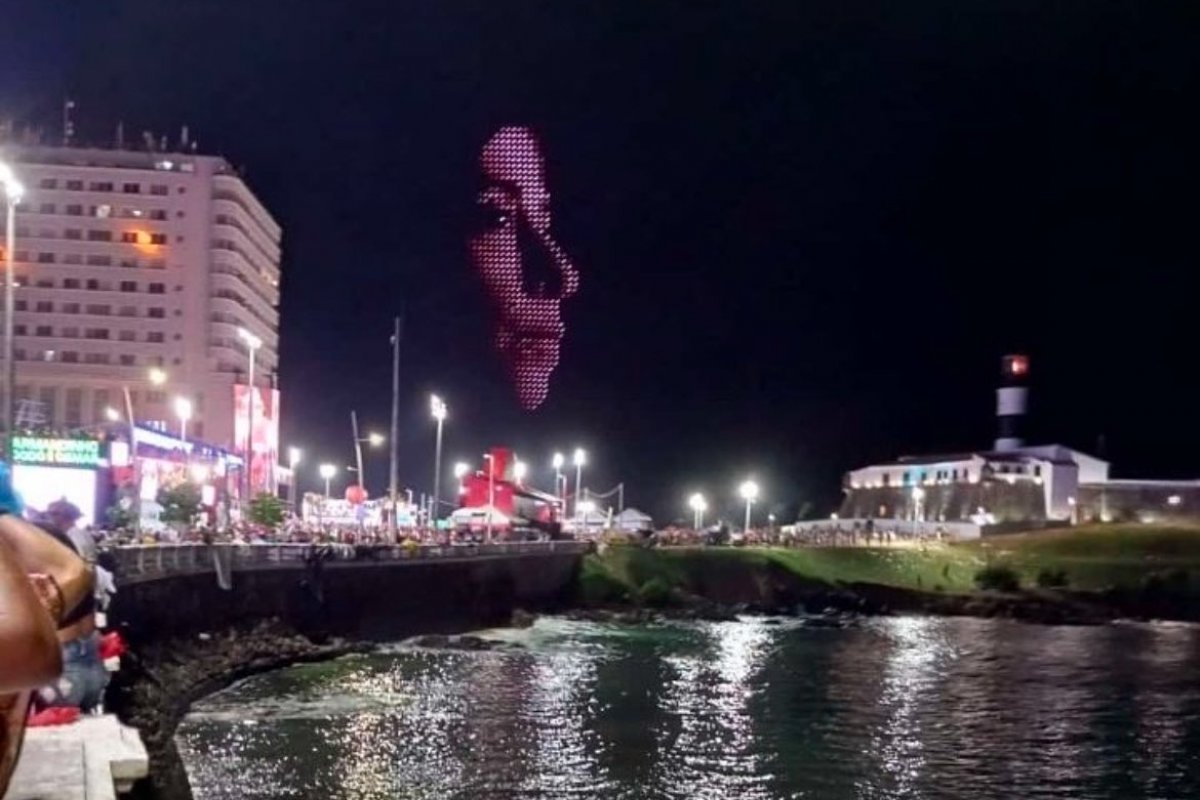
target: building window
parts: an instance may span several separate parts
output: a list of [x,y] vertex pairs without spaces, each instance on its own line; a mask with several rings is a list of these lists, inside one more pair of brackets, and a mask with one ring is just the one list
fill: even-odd
[[119,332],[118,339],[123,342],[132,342],[136,341],[136,332],[129,330],[123,330]]
[[87,241],[112,241],[112,232],[107,230],[89,230],[87,233]]
[[86,263],[91,266],[111,266],[111,257],[100,255],[89,255],[87,258]]
[[79,338],[79,329],[73,326],[69,326],[61,329],[60,335],[64,338]]
[[119,287],[121,292],[129,293],[137,291],[137,283],[134,281],[121,281]]
[[16,311],[27,311],[27,301],[23,300],[16,300],[14,307]]
[[99,290],[99,281],[95,279],[88,279],[86,282],[86,290]]
[[155,184],[150,186],[150,194],[157,196],[164,196],[168,194],[168,187],[164,185]]
[[44,278],[36,280],[35,285],[38,288],[54,288],[54,282],[52,279]]
[[124,258],[120,260],[119,265],[124,268],[138,268],[138,263],[137,259],[128,258]]
[[110,403],[109,396],[109,391],[106,389],[95,389],[93,392],[93,419],[98,420],[104,419],[106,410]]
[[27,326],[23,324],[15,324],[14,327],[14,335],[21,336],[26,335],[27,330]]
[[68,240],[82,240],[82,231],[79,229],[64,229],[64,238]]
[[65,206],[65,214],[72,216],[83,216],[83,206],[80,204],[69,204]]
[[119,357],[119,361],[120,365],[125,366],[134,366],[136,362],[136,359],[134,355],[126,354],[121,354]]
[[86,353],[84,361],[89,364],[106,364],[110,363],[108,354],[104,353]]
[[123,192],[129,194],[140,194],[140,184],[136,183],[123,183]]
[[91,315],[108,316],[111,314],[111,308],[109,305],[89,304],[86,308],[86,313]]
[[162,209],[152,209],[149,213],[149,217],[151,220],[164,221],[167,219],[167,212]]
[[160,319],[165,318],[165,309],[160,307],[153,307],[148,309],[147,317],[152,318]]
[[138,241],[138,236],[137,232],[131,231],[126,231],[121,233],[121,241],[124,243],[136,244]]
[[165,294],[165,284],[159,283],[150,283],[148,286],[148,292],[151,294]]
[[113,191],[113,183],[104,181],[94,181],[89,186],[89,190],[96,192],[109,192]]
[[44,189],[50,189],[52,190],[57,188],[57,179],[53,178],[42,178],[39,183],[39,188]]
[[63,289],[80,289],[80,281],[75,278],[66,278],[63,282]]
[[1042,467],[1039,465],[1035,465],[1033,468],[1033,475],[1036,477],[1041,477],[1042,473]]
[[39,213],[44,214],[53,214],[56,212],[56,208],[55,204],[51,203],[43,203],[39,205]]
[[95,340],[109,340],[109,333],[108,329],[102,328],[90,328],[85,330],[85,338]]
[[52,423],[56,421],[57,403],[57,387],[40,387],[38,394],[38,399],[43,405],[49,421]]
[[163,343],[165,340],[164,333],[160,331],[151,331],[146,334],[146,341],[150,343]]
[[154,269],[164,269],[166,265],[164,259],[151,259],[146,263],[147,268]]
[[55,254],[52,252],[39,252],[37,256],[37,262],[43,264],[50,264],[55,263]]
[[84,185],[82,180],[66,180],[66,189],[73,191],[79,191],[83,190]]
[[151,244],[156,245],[165,245],[167,242],[167,238],[166,234],[160,233],[155,233],[150,236]]
[[80,313],[80,303],[64,303],[61,308],[61,312],[67,314],[76,314]]
[[73,265],[77,265],[82,264],[82,256],[77,253],[64,254],[63,262],[64,264]]
[[82,389],[78,388],[67,388],[65,395],[64,423],[68,425],[78,425],[81,423],[82,411]]
[[39,337],[49,337],[53,335],[53,331],[52,326],[37,326],[35,330],[35,335]]
[[136,306],[122,306],[119,311],[119,316],[126,317],[138,317],[138,312]]
[[89,215],[98,218],[106,219],[111,217],[112,213],[112,206],[107,204],[102,204],[89,207]]
[[36,301],[35,311],[38,312],[45,313],[52,312],[54,307],[52,302],[48,301]]
[[64,363],[70,363],[74,364],[79,362],[79,354],[75,351],[63,351],[61,354],[61,361]]

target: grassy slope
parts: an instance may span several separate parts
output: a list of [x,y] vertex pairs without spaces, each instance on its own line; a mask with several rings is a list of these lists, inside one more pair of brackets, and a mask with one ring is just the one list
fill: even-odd
[[719,569],[720,558],[767,565],[772,562],[806,579],[827,584],[865,582],[932,591],[964,592],[974,590],[973,575],[987,563],[1008,565],[1020,574],[1023,586],[1032,586],[1040,569],[1065,570],[1071,588],[1098,589],[1114,586],[1136,587],[1151,573],[1182,569],[1200,578],[1200,528],[1107,525],[999,536],[976,542],[923,549],[883,548],[689,548],[653,550],[631,547],[613,547],[602,556],[591,556],[585,561],[581,585],[586,596],[596,601],[636,598],[647,582],[656,579],[670,586],[687,586],[687,576],[696,569]]

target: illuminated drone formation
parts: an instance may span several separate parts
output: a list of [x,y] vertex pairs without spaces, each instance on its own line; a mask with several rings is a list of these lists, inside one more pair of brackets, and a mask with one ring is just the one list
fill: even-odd
[[579,274],[568,255],[551,236],[550,195],[546,186],[545,164],[537,138],[525,127],[505,127],[498,130],[483,147],[480,160],[483,182],[476,200],[481,220],[470,241],[471,258],[483,279],[496,311],[494,342],[514,382],[520,406],[527,411],[537,409],[548,396],[550,379],[558,364],[565,328],[562,318],[562,303],[578,291]]

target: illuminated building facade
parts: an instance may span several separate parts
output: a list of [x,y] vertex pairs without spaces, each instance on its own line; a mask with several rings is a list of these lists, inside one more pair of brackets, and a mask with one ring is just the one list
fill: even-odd
[[[254,372],[255,384],[270,394],[277,366],[281,228],[225,159],[188,153],[9,145],[0,149],[27,189],[17,215],[15,257],[19,287],[14,321],[18,427],[74,428],[103,422],[110,407],[124,415],[123,386],[131,391],[137,422],[178,432],[175,398],[184,396],[193,404],[187,434],[239,452],[245,443],[235,440],[235,388],[247,382],[248,355],[237,329],[245,328],[261,340]],[[164,370],[168,379],[159,387],[148,380],[152,368]]]

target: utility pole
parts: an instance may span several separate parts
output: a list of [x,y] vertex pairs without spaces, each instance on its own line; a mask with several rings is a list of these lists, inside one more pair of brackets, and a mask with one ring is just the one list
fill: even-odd
[[397,540],[398,482],[398,442],[399,420],[399,383],[400,349],[402,330],[402,316],[396,316],[394,320],[394,330],[391,338],[392,348],[392,397],[390,443],[389,500],[391,510],[389,524],[389,531],[392,542]]
[[352,430],[354,439],[357,473],[357,482],[360,489],[364,488],[363,463],[362,451],[356,411],[352,409],[351,414]]

